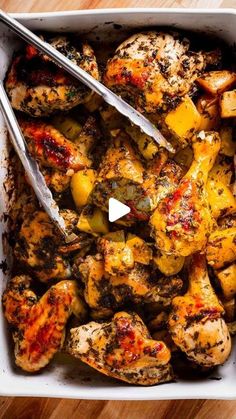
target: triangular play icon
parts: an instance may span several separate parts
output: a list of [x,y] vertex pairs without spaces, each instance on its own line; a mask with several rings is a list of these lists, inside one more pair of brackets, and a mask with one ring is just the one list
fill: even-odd
[[128,206],[113,198],[110,198],[109,201],[109,221],[112,222],[113,222],[124,216],[130,212],[130,208]]

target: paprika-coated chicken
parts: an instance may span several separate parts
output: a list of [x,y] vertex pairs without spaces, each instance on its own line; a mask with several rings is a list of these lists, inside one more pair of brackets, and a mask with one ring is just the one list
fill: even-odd
[[81,322],[85,319],[86,311],[85,306],[79,295],[79,291],[75,281],[68,280],[62,281],[53,286],[39,299],[31,289],[31,277],[24,275],[13,277],[9,283],[6,290],[3,295],[3,304],[5,317],[9,323],[13,328],[13,337],[15,345],[15,358],[16,364],[24,370],[30,372],[35,372],[46,366],[55,354],[61,347],[64,341],[65,335],[65,327],[68,319],[72,313],[76,315]]
[[135,313],[117,312],[110,322],[101,323],[91,322],[83,326],[76,328],[70,330],[71,335],[68,345],[69,353],[106,375],[125,381],[129,383],[144,385],[151,385],[172,380],[172,371],[169,363],[171,354],[164,342],[153,340],[140,317]]
[[213,165],[221,144],[220,138],[217,132],[204,133],[203,131],[194,139],[193,146],[194,158],[190,168],[180,182],[176,189],[165,197],[159,203],[150,220],[150,224],[152,228],[157,248],[167,253],[174,254],[178,256],[187,256],[197,251],[203,250],[206,244],[213,227],[213,222],[207,198],[206,185],[208,174]]
[[70,169],[75,171],[91,165],[91,161],[86,154],[83,154],[78,146],[66,138],[66,137],[50,124],[45,123],[41,120],[29,119],[20,119],[20,126],[28,146],[28,148],[32,156],[38,160],[44,166],[53,168],[63,172],[67,172]]
[[175,297],[172,302],[172,310],[169,319],[169,328],[172,338],[177,346],[186,354],[188,358],[201,365],[207,367],[212,367],[224,363],[227,359],[231,350],[231,340],[227,326],[223,318],[224,310],[217,297],[211,285],[208,275],[205,256],[197,253],[192,256],[189,266],[189,287],[187,293],[183,296]]
[[[14,109],[22,111],[36,117],[39,116],[47,116],[58,110],[68,110],[79,104],[87,101],[91,95],[91,91],[87,87],[70,76],[56,65],[46,56],[37,51],[35,47],[27,45],[23,53],[16,55],[8,72],[5,83],[6,88],[9,98]],[[99,78],[97,63],[92,48],[86,43],[79,44],[64,36],[58,36],[47,41],[60,52],[90,74],[97,79]]]
[[108,61],[104,77],[104,81],[107,86],[122,96],[141,112],[154,113],[158,111],[166,111],[176,106],[181,97],[191,92],[194,82],[203,71],[208,64],[218,64],[220,57],[219,50],[207,53],[202,51],[196,52],[189,51],[190,43],[188,39],[175,32],[171,33],[157,32],[143,32],[133,35],[121,44],[117,49],[114,56]]

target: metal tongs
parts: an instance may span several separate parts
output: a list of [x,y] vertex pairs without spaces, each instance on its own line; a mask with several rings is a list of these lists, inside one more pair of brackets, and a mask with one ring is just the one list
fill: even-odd
[[[89,74],[66,57],[49,44],[41,39],[23,25],[0,9],[0,20],[23,39],[33,45],[40,51],[49,56],[55,63],[91,89],[103,97],[104,101],[114,107],[121,113],[130,119],[132,123],[140,127],[143,132],[151,137],[161,146],[172,152],[174,151],[170,143],[168,143],[161,133],[151,122],[122,99]],[[0,89],[0,106],[10,132],[12,137],[13,144],[21,160],[27,174],[29,180],[40,202],[50,217],[58,227],[68,243],[73,238],[66,233],[64,219],[59,215],[59,210],[46,183],[39,169],[37,164],[32,158],[27,150],[27,146],[16,119],[1,82]]]

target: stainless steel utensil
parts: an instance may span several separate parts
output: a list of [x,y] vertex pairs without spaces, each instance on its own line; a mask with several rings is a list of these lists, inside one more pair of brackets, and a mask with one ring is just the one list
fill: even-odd
[[2,83],[0,80],[0,109],[5,119],[11,138],[12,143],[19,157],[26,172],[29,181],[39,201],[49,216],[56,225],[64,237],[67,243],[72,241],[77,237],[74,235],[68,235],[65,228],[65,224],[64,220],[59,213],[59,209],[53,198],[50,190],[47,186],[44,178],[39,169],[37,162],[29,154],[25,140],[20,128]]
[[142,131],[151,137],[161,146],[172,152],[174,152],[172,145],[168,142],[166,140],[161,133],[151,122],[122,99],[94,78],[81,68],[71,61],[49,44],[45,42],[19,22],[0,9],[0,20],[23,39],[36,47],[40,51],[47,55],[57,64],[72,75],[94,91],[103,97],[104,101],[117,109],[121,113],[130,119],[131,122],[140,127]]

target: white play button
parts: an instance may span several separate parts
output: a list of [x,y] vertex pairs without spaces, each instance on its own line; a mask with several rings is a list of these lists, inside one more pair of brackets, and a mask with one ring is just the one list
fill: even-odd
[[110,198],[109,201],[109,221],[112,222],[113,222],[121,218],[130,212],[130,208],[128,206],[113,198]]

